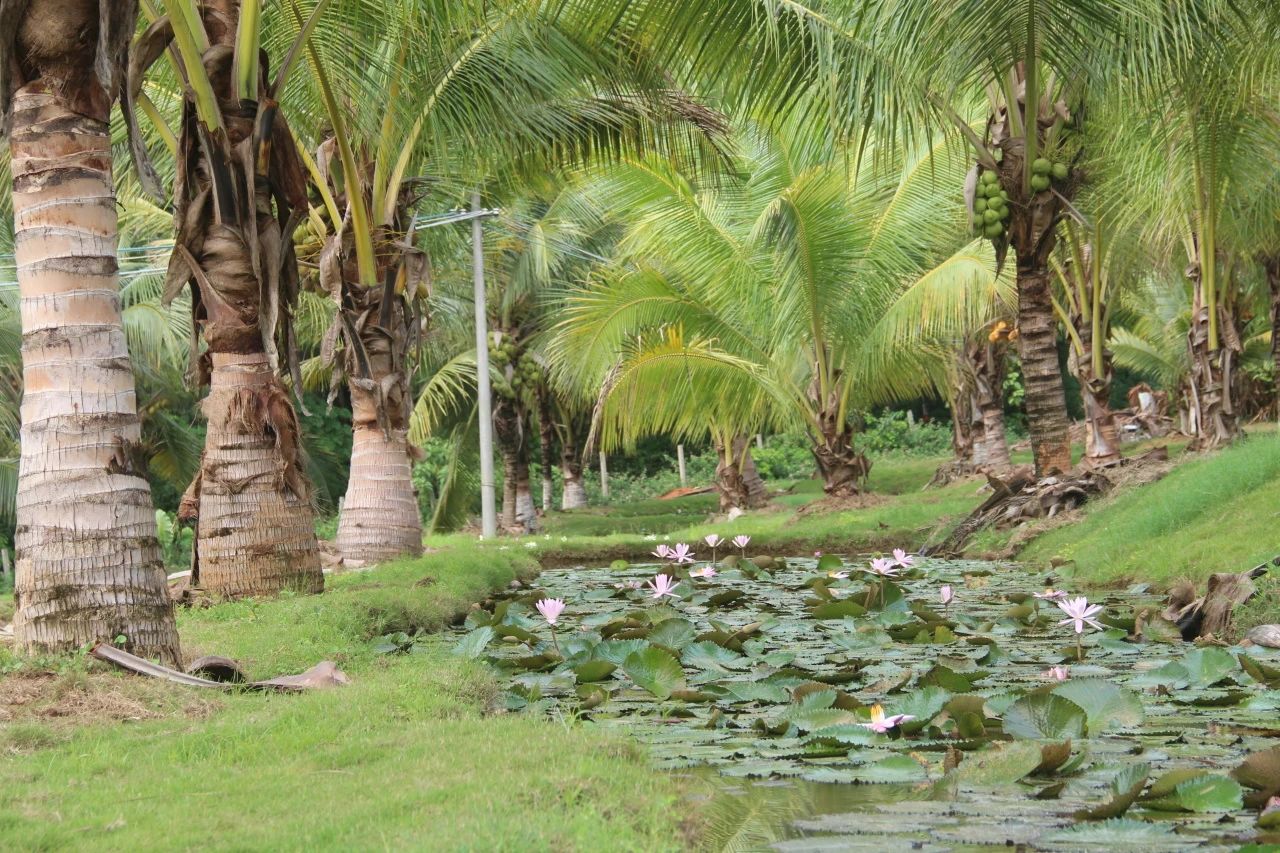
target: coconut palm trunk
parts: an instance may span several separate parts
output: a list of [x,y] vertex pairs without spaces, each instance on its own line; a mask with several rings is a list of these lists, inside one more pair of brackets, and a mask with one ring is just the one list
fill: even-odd
[[[843,414],[842,397],[840,391],[837,371],[824,394],[819,376],[815,376],[809,396],[817,403],[814,414],[818,428],[811,447],[822,480],[825,493],[832,496],[845,497],[857,494],[870,469],[870,461],[853,447],[853,431]],[[816,365],[815,374],[821,374],[830,358],[829,354],[826,359]]]
[[1280,254],[1264,257],[1264,267],[1269,285],[1270,303],[1271,338],[1274,381],[1275,405],[1278,417],[1280,417]]
[[271,98],[249,103],[236,98],[232,72],[239,7],[237,0],[207,0],[201,9],[210,46],[202,58],[225,128],[213,132],[204,125],[192,100],[185,102],[175,198],[178,233],[168,275],[167,297],[191,283],[194,319],[208,347],[199,369],[211,388],[201,407],[209,423],[199,475],[184,497],[180,516],[196,523],[194,583],[218,596],[270,595],[285,589],[316,593],[323,588],[309,484],[302,465],[298,417],[278,375],[277,336],[288,336],[289,305],[296,292],[296,265],[293,261],[291,212],[306,206],[305,181],[286,122]]
[[526,418],[520,401],[509,398],[497,397],[494,412],[495,437],[503,464],[503,497],[501,515],[501,526],[510,533],[518,535],[529,532],[536,526],[530,485],[529,464],[529,453]]
[[[411,400],[406,363],[417,342],[421,323],[410,302],[425,277],[425,256],[409,246],[403,231],[392,229],[378,232],[374,242],[384,248],[378,272],[386,284],[365,288],[356,283],[358,276],[354,254],[348,251],[339,281],[336,264],[322,268],[321,285],[341,303],[334,327],[344,340],[343,369],[352,402],[353,446],[349,481],[340,516],[336,542],[346,564],[365,565],[404,556],[420,556],[422,549],[422,521],[411,469],[417,453],[408,440]],[[331,238],[330,249],[336,249],[336,238]],[[331,362],[336,356],[324,353]]]
[[1021,254],[1018,259],[1017,283],[1018,291],[1018,344],[1035,472],[1039,476],[1068,471],[1072,466],[1067,409],[1057,344],[1057,322],[1052,305],[1049,270],[1045,264],[1035,262],[1034,255],[1025,265]]
[[584,430],[580,429],[575,418],[569,417],[562,426],[560,441],[560,460],[563,483],[563,491],[561,507],[565,511],[587,507],[587,497],[583,483],[583,472],[582,451]]
[[538,389],[538,413],[540,448],[540,466],[542,477],[542,508],[545,514],[553,509],[554,503],[553,461],[555,430],[550,390],[544,385]]
[[1058,223],[1075,192],[1078,179],[1068,170],[1052,187],[1036,188],[1030,174],[1037,156],[1028,156],[1029,145],[1037,152],[1045,151],[1049,132],[1069,110],[1050,88],[1042,94],[1034,79],[1027,79],[1027,66],[1011,71],[1011,78],[1038,93],[1027,109],[1023,97],[1010,104],[1002,104],[994,114],[989,129],[993,146],[984,156],[998,150],[999,160],[985,160],[986,170],[995,173],[998,188],[1007,200],[1006,232],[994,238],[997,254],[1002,260],[1007,249],[1012,249],[1016,258],[1017,314],[1017,339],[1035,473],[1041,477],[1072,468],[1069,426],[1062,372],[1058,352],[1058,320],[1053,307],[1050,260],[1057,238]]
[[742,435],[735,435],[728,443],[718,439],[715,444],[718,457],[716,473],[716,484],[720,499],[720,508],[723,513],[733,509],[746,509],[764,507],[768,500],[767,491],[752,458],[748,439]]
[[987,472],[1005,471],[1011,467],[1005,424],[1003,387],[1006,370],[1005,344],[985,341],[970,344],[969,357],[974,373],[974,404],[981,424],[973,430],[974,464],[977,470]]
[[1232,397],[1235,363],[1242,349],[1228,300],[1220,297],[1218,304],[1218,324],[1221,345],[1215,350],[1210,348],[1209,313],[1199,267],[1194,264],[1188,272],[1193,284],[1192,321],[1187,337],[1191,366],[1186,392],[1189,427],[1193,437],[1191,448],[1199,450],[1215,449],[1236,441],[1242,434]]
[[[21,443],[17,505],[14,635],[19,647],[31,652],[67,651],[123,636],[123,645],[135,653],[173,663],[179,661],[179,644],[157,539],[150,485],[136,469],[132,449],[140,440],[134,382],[122,325],[116,262],[117,232],[109,116],[115,86],[94,74],[99,22],[97,2],[31,7],[19,24],[12,59],[25,81],[12,96],[9,133],[17,274],[21,300],[23,380]],[[122,24],[126,40],[133,21],[127,14]]]
[[1079,382],[1086,422],[1087,436],[1083,460],[1086,465],[1097,467],[1120,460],[1118,427],[1109,402],[1113,375],[1110,360],[1106,353],[1101,354],[1104,370],[1101,374],[1095,373],[1093,348],[1099,344],[1093,340],[1090,327],[1088,323],[1079,328],[1083,351],[1078,354],[1073,350],[1069,358],[1069,366]]
[[982,419],[978,414],[977,400],[974,396],[973,379],[960,370],[956,370],[951,380],[947,395],[947,409],[951,409],[951,462],[947,462],[946,466],[948,471],[957,469],[962,470],[971,469],[974,465],[974,438],[982,427]]

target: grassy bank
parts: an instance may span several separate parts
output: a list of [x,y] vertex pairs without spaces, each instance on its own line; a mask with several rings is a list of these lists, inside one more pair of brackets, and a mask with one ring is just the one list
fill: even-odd
[[1080,578],[1098,584],[1144,581],[1164,584],[1184,577],[1202,579],[1212,572],[1243,570],[1280,554],[1280,437],[1264,433],[1218,453],[1185,461],[1160,481],[1124,491],[1090,505],[1078,521],[1050,531],[1033,541],[1019,556],[1032,563],[1059,556],[1074,560]]
[[[1126,490],[1087,506],[1080,518],[1035,538],[1017,557],[1029,563],[1045,562],[1058,556],[1075,562],[1065,570],[1083,586],[1104,586],[1142,581],[1162,589],[1183,578],[1201,584],[1211,573],[1243,571],[1280,555],[1280,435],[1266,430],[1233,447],[1211,455],[1189,459],[1158,482]],[[1259,584],[1261,594],[1238,613],[1239,626],[1280,621],[1280,581],[1275,571]]]
[[373,651],[375,638],[390,631],[434,630],[473,601],[536,567],[528,557],[459,550],[332,579],[326,595],[232,604],[183,612],[179,623],[187,656],[216,652],[243,660],[253,678],[295,672],[323,659],[335,660],[353,681],[348,687],[299,695],[217,695],[103,670],[82,660],[31,662],[0,656],[0,789],[0,835],[7,850],[89,849],[150,850],[184,848],[229,849],[669,849],[681,846],[685,809],[673,808],[679,795],[670,778],[652,772],[639,749],[581,728],[529,717],[486,714],[497,689],[487,670],[450,655],[447,638],[426,643],[414,654],[387,656]]

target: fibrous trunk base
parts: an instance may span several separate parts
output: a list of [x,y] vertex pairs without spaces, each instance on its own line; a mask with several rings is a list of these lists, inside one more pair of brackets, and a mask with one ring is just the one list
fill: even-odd
[[123,331],[116,273],[117,228],[108,123],[73,112],[38,81],[14,93],[11,144],[17,273],[21,296],[23,377],[24,383],[15,542],[17,548],[14,631],[17,646],[28,651],[70,651],[98,641],[116,641],[136,654],[176,664],[179,646],[156,533],[149,483],[133,469],[132,448],[140,439],[133,377]]
[[322,591],[323,580],[314,528],[314,513],[297,457],[297,423],[289,399],[261,353],[240,356],[215,354],[210,393],[202,405],[209,423],[199,483],[198,535],[198,584],[212,594],[233,597],[276,594],[285,588],[308,593]]
[[354,431],[350,478],[339,522],[337,544],[345,562],[367,564],[407,555],[418,556],[422,549],[422,528],[420,512],[412,481],[412,468],[406,431],[393,431],[387,436],[378,427],[357,427]]

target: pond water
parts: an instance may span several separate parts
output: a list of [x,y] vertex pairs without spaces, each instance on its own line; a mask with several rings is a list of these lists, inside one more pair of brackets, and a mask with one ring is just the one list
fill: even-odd
[[[1071,580],[1032,574],[1015,565],[922,559],[890,580],[866,575],[867,558],[740,561],[706,580],[651,564],[554,570],[471,616],[456,651],[489,660],[504,675],[509,710],[556,715],[624,733],[648,746],[656,766],[688,777],[694,797],[709,797],[707,843],[716,849],[961,851],[1013,845],[1032,850],[1275,849],[1280,842],[1280,811],[1259,821],[1260,806],[1280,790],[1280,654],[1186,644],[1158,616],[1159,602],[1141,587],[1101,596],[1103,628],[1076,635],[1057,606],[1030,595]],[[554,637],[534,604],[544,596],[566,601]],[[660,570],[679,574],[675,595],[656,599],[646,584]],[[880,733],[869,727],[873,706],[910,717]],[[945,608],[939,594],[944,583],[955,591]]]

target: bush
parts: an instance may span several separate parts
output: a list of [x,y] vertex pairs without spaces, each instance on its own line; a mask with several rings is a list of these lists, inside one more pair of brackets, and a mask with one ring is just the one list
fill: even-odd
[[905,412],[887,411],[879,415],[867,412],[864,416],[864,428],[855,438],[855,443],[858,448],[869,455],[887,455],[926,456],[945,455],[951,451],[952,433],[950,423],[934,422],[910,425]]
[[767,480],[780,480],[807,479],[814,475],[816,464],[810,448],[812,444],[806,435],[791,433],[768,436],[763,449],[752,447],[753,458],[762,477]]

